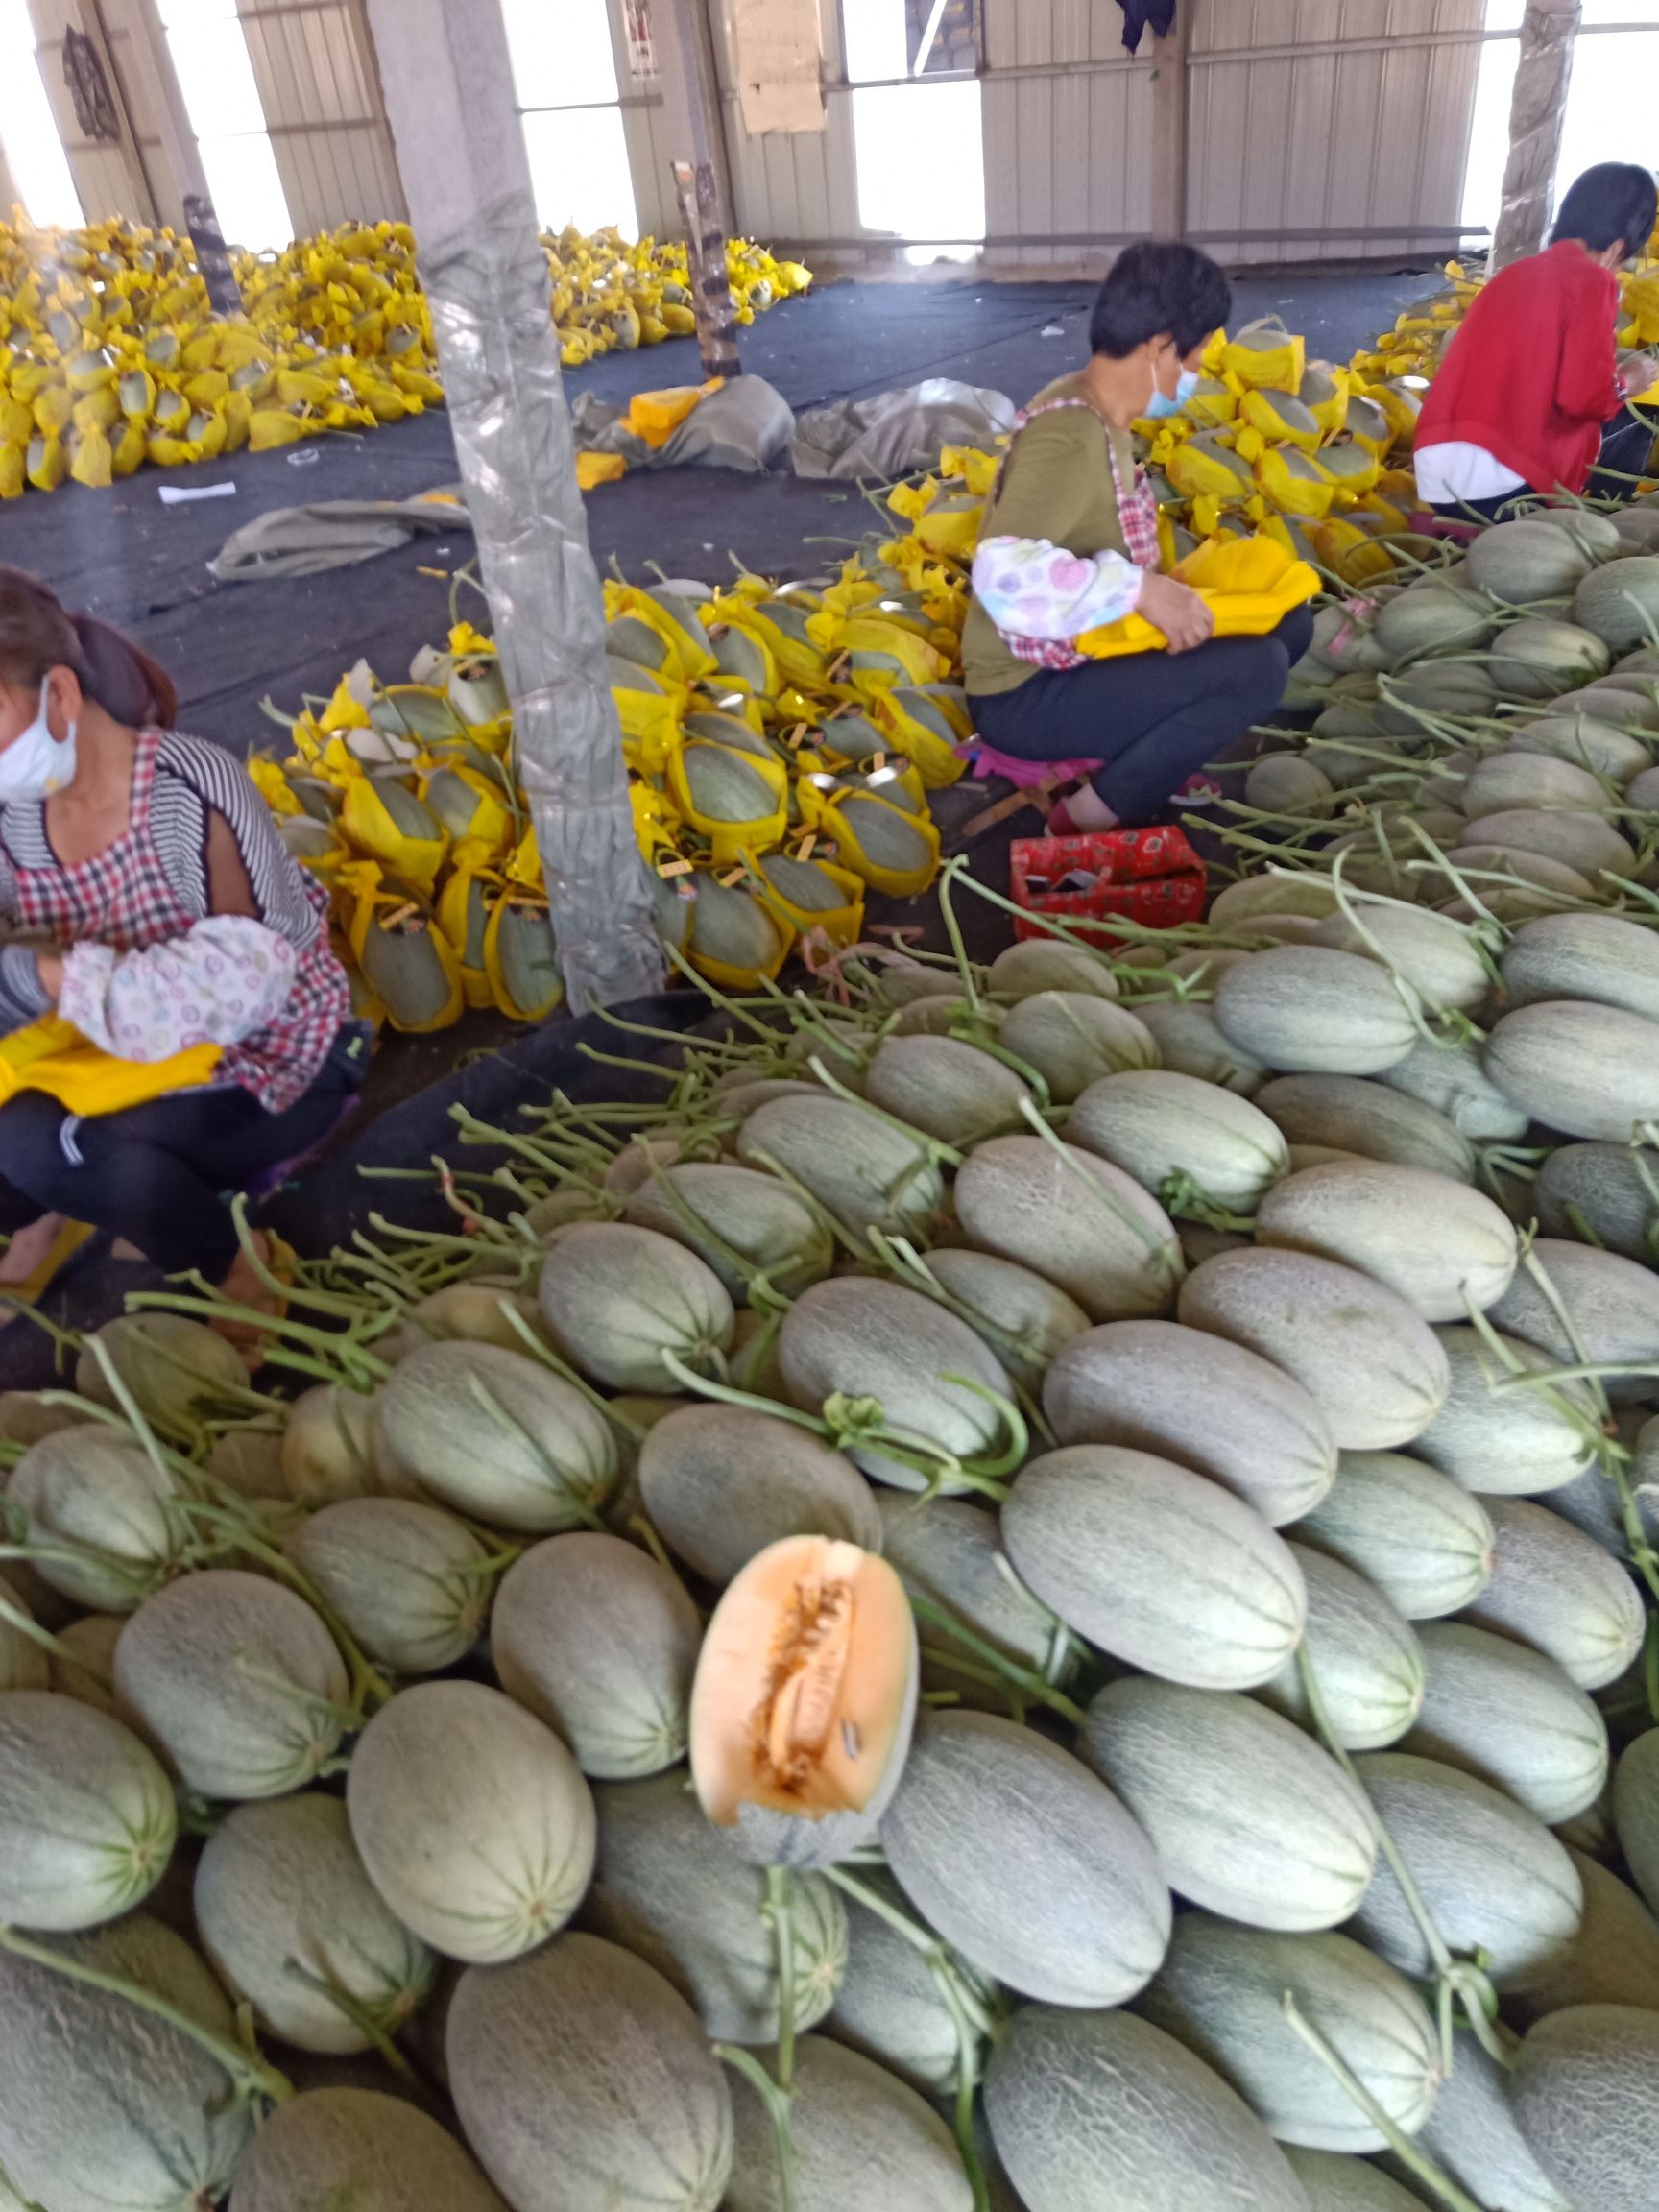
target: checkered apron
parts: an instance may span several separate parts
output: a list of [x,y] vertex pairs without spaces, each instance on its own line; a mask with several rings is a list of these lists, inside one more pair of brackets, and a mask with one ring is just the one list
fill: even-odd
[[[137,734],[128,828],[105,851],[72,866],[15,869],[20,921],[24,931],[48,937],[61,947],[91,940],[122,951],[141,950],[187,934],[199,918],[184,907],[171,884],[150,829],[150,805],[161,732],[147,729]],[[307,874],[303,878],[305,896],[320,918],[317,935],[300,956],[287,1004],[267,1027],[223,1051],[215,1082],[240,1084],[275,1114],[297,1102],[312,1083],[350,1008],[348,981],[327,939],[327,897]]]
[[[1137,466],[1132,486],[1124,489],[1116,450],[1102,424],[1126,554],[1142,569],[1156,569],[1162,557],[1158,539],[1156,500],[1144,471]],[[1086,664],[1087,657],[1077,653],[1070,642],[1001,633],[1002,640],[1015,658],[1048,669],[1070,669]],[[1083,408],[1094,414],[1087,401],[1076,397],[1059,397],[1021,412],[1016,418],[1015,436],[1034,418],[1063,409]],[[1011,445],[999,467],[991,498],[994,505],[1014,451]]]

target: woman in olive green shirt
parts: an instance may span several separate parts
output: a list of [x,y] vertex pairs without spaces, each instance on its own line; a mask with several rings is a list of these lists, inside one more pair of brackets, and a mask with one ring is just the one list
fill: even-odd
[[[1174,793],[1225,745],[1272,713],[1311,637],[1311,616],[1300,609],[1268,637],[1214,638],[1209,611],[1194,591],[1159,572],[1155,501],[1132,449],[1131,423],[1177,412],[1197,382],[1199,353],[1231,309],[1229,281],[1208,255],[1186,244],[1154,242],[1126,249],[1102,285],[1091,322],[1092,359],[1081,372],[1051,384],[1027,408],[990,501],[974,566],[974,595],[963,636],[964,678],[979,733],[993,749],[1024,760],[1099,759],[1099,772],[1053,810],[1055,834],[1156,821]],[[1073,649],[1075,638],[1135,610],[1166,635],[1168,649],[1091,662]]]

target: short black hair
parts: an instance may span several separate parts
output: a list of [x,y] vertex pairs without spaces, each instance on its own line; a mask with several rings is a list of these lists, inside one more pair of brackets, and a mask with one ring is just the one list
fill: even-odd
[[1232,304],[1231,283],[1212,257],[1190,245],[1172,241],[1149,241],[1129,246],[1118,255],[1099,291],[1092,313],[1090,334],[1093,352],[1122,360],[1151,339],[1166,333],[1172,337],[1178,352],[1185,357],[1226,323]]
[[1659,211],[1659,188],[1651,172],[1635,164],[1604,163],[1590,168],[1574,182],[1562,200],[1551,236],[1552,242],[1580,240],[1595,253],[1618,244],[1623,245],[1626,258],[1636,256],[1652,235]]

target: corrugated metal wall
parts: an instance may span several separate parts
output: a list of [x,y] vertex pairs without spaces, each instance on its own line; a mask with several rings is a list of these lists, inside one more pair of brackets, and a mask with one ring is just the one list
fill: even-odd
[[[82,7],[77,0],[29,0],[44,82],[83,208],[91,222],[122,216],[144,223],[181,224],[183,212],[162,154],[154,76],[134,0],[101,0],[98,8]],[[63,36],[69,28],[85,31],[101,46],[121,105],[136,135],[118,144],[89,142],[81,132],[63,73]]]
[[851,104],[846,85],[837,0],[820,0],[828,119],[824,132],[754,136],[745,130],[738,105],[730,12],[721,0],[708,0],[731,177],[735,228],[746,234],[777,242],[856,238],[859,230]]
[[303,235],[349,221],[402,220],[407,212],[381,95],[378,73],[363,0],[237,0],[275,156],[296,234]]
[[[1446,231],[1459,220],[1485,0],[1190,0],[1187,230],[1192,237],[1222,234],[1217,248],[1236,260],[1335,258],[1451,248]],[[1351,235],[1301,239],[1289,234],[1303,228]]]

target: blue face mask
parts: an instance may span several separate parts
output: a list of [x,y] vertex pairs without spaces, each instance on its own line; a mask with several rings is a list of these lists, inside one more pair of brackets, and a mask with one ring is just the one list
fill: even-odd
[[1145,411],[1146,418],[1160,420],[1177,415],[1192,397],[1201,379],[1198,372],[1184,370],[1179,374],[1175,396],[1168,397],[1156,387]]

